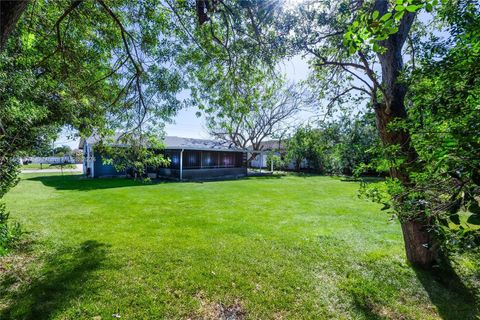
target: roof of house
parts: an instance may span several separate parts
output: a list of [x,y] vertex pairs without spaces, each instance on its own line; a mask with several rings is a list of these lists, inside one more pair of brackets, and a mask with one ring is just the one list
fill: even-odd
[[[278,140],[267,140],[269,141],[264,141],[259,144],[259,150],[263,151],[280,150],[284,150],[286,149],[285,140],[282,141]],[[249,149],[252,150],[252,148],[250,145]]]
[[[232,144],[227,143],[222,141],[211,140],[205,139],[187,138],[174,136],[165,136],[164,141],[165,149],[173,149],[196,150],[203,150],[226,151],[245,152],[246,150],[237,147]],[[82,150],[85,142],[90,145],[93,145],[100,141],[100,137],[96,135],[92,135],[92,136],[86,139],[81,139],[78,147]],[[121,134],[116,134],[112,141],[116,141],[120,138]]]

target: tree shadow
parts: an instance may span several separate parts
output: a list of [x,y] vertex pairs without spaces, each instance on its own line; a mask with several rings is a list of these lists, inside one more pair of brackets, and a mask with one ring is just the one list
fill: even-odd
[[338,179],[342,182],[353,182],[357,183],[362,182],[368,184],[381,182],[385,181],[385,177],[368,176],[356,178],[357,177],[349,177],[345,176]]
[[120,188],[124,187],[145,186],[167,183],[178,183],[178,181],[168,180],[156,180],[149,182],[143,182],[136,180],[124,178],[103,178],[95,179],[87,178],[82,175],[72,175],[68,176],[54,175],[49,175],[45,176],[38,176],[25,179],[31,181],[37,181],[48,187],[52,187],[58,190],[67,190],[86,191],[102,189]]
[[243,178],[244,179],[264,180],[276,179],[280,179],[285,176],[287,175],[283,174],[274,174],[256,175],[250,175],[249,173],[249,175]]
[[[460,320],[479,319],[479,301],[473,290],[465,285],[464,281],[455,271],[450,262],[446,262],[441,268],[430,270],[410,267],[418,281],[413,278],[409,281],[409,286],[417,286],[425,289],[429,303],[435,306],[439,317],[446,320]],[[390,318],[401,319],[405,318],[401,309],[397,308],[390,299],[397,299],[402,296],[394,297],[393,292],[402,289],[401,284],[392,273],[403,273],[403,267],[375,260],[365,265],[375,273],[366,276],[359,270],[351,273],[347,290],[350,294],[355,311],[359,313],[366,319],[386,319]],[[393,282],[380,281],[377,279],[388,279],[392,277]],[[402,303],[406,303],[401,299]]]
[[417,268],[414,269],[417,277],[427,292],[432,303],[436,306],[440,316],[445,320],[470,319],[478,319],[480,310],[477,298],[473,292],[464,283],[452,266],[450,260],[444,259],[440,268],[432,271],[428,271]]
[[66,176],[58,175],[43,175],[25,179],[25,180],[41,182],[45,186],[54,188],[58,190],[65,190],[86,191],[104,189],[118,188],[140,186],[151,186],[161,184],[171,184],[188,182],[191,183],[203,183],[225,181],[248,179],[252,178],[257,179],[277,179],[281,178],[281,175],[272,175],[237,178],[235,177],[221,177],[201,180],[195,179],[190,180],[186,179],[182,182],[177,179],[167,178],[164,179],[160,178],[144,182],[123,177],[105,178],[87,178],[82,175],[70,175]]
[[77,299],[83,295],[91,295],[98,289],[92,284],[93,272],[101,267],[106,255],[107,245],[91,240],[83,242],[78,248],[65,248],[47,257],[41,268],[41,273],[34,276],[26,281],[21,280],[13,274],[4,278],[0,285],[0,290],[4,299],[8,301],[6,308],[0,311],[0,319],[48,319],[52,317],[58,312],[70,305],[72,300]]

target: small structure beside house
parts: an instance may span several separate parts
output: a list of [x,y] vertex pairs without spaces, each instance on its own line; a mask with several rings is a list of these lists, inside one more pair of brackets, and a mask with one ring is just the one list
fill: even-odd
[[[205,180],[219,178],[235,178],[242,177],[247,175],[247,151],[218,141],[201,139],[185,138],[173,136],[167,136],[164,140],[165,149],[158,151],[163,153],[166,157],[170,159],[170,165],[166,167],[150,169],[149,176],[154,178],[161,177],[166,177],[191,180]],[[118,172],[113,165],[103,163],[103,155],[95,152],[95,145],[100,139],[95,136],[85,139],[81,139],[79,147],[84,153],[84,174],[89,177],[97,178],[98,177],[121,176],[127,174],[124,172]]]
[[[250,162],[250,167],[255,168],[269,168],[268,160],[268,156],[272,154],[278,156],[283,160],[287,157],[287,148],[286,141],[274,140],[269,140],[260,143],[259,145],[260,151],[254,151],[250,148],[249,154]],[[302,159],[299,164],[299,169],[309,169],[310,167],[306,159]],[[285,169],[290,170],[296,170],[296,164],[293,160],[285,164]]]

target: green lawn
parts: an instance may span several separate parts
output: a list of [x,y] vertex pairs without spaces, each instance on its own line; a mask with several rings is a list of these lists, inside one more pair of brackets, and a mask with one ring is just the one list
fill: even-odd
[[[435,276],[412,268],[406,264],[399,224],[380,210],[380,206],[357,198],[358,183],[328,177],[306,176],[260,177],[241,180],[200,183],[162,183],[145,185],[122,179],[84,179],[77,175],[32,175],[23,175],[21,183],[7,195],[7,203],[13,218],[21,222],[33,240],[26,250],[0,259],[0,319],[112,319],[112,313],[119,313],[123,319],[344,319],[474,319],[477,314],[475,297],[480,272],[477,259],[466,256],[459,256],[455,268],[462,278]],[[476,289],[472,293],[463,284]]]

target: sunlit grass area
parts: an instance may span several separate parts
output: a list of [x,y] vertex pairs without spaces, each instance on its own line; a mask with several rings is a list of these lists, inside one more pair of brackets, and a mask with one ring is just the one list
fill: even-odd
[[115,312],[125,319],[376,319],[474,319],[477,315],[476,299],[480,269],[475,257],[464,255],[452,263],[458,275],[435,275],[414,269],[406,263],[399,223],[380,210],[380,206],[357,197],[358,183],[330,177],[286,175],[201,183],[160,183],[144,184],[122,179],[85,179],[78,175],[31,175],[22,175],[22,182],[7,195],[7,204],[15,220],[20,221],[32,240],[24,251],[0,259],[0,319],[110,319]]
[[73,169],[76,167],[75,164],[26,164],[19,167],[22,169],[62,169],[60,168],[67,169]]

